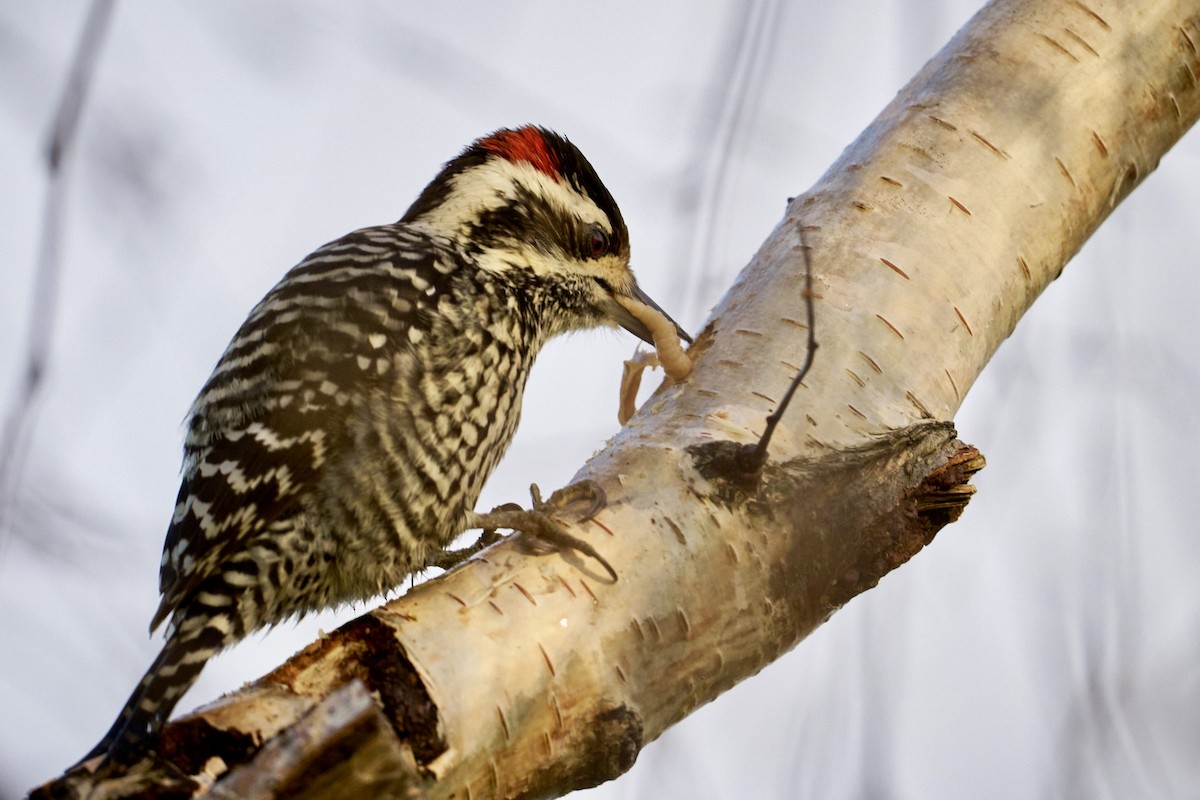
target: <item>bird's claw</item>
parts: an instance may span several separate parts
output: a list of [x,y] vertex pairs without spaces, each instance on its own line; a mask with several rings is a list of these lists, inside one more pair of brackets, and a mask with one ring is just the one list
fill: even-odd
[[477,545],[462,551],[448,551],[438,560],[443,560],[450,556],[456,556],[455,564],[483,547],[484,536],[493,535],[496,528],[506,528],[522,532],[559,547],[574,550],[598,561],[615,581],[619,578],[614,568],[592,545],[568,532],[563,525],[554,518],[556,512],[577,501],[591,499],[591,505],[580,522],[586,522],[605,505],[605,493],[596,481],[584,480],[554,492],[548,500],[544,500],[536,484],[531,486],[533,509],[527,511],[512,503],[497,506],[490,513],[476,517],[473,526],[485,529]]
[[543,501],[539,487],[535,484],[531,484],[530,490],[535,511],[552,515],[556,512],[561,511],[567,506],[583,500],[591,500],[588,509],[578,522],[582,523],[592,519],[596,514],[606,506],[607,500],[605,491],[599,483],[590,479],[584,479],[559,489],[552,493],[548,500]]

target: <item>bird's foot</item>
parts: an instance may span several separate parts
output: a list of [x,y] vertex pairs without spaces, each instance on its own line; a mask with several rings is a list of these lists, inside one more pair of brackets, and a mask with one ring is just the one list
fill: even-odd
[[474,544],[455,550],[446,550],[428,562],[426,566],[439,568],[445,570],[449,570],[480,552],[503,538],[495,529],[485,529]]
[[490,533],[494,537],[496,528],[506,528],[525,533],[558,547],[574,550],[594,559],[602,565],[615,582],[618,578],[615,569],[592,545],[568,532],[563,525],[554,518],[555,513],[574,503],[586,500],[590,501],[588,509],[579,522],[590,520],[606,503],[605,493],[597,482],[589,480],[584,480],[555,491],[546,501],[535,483],[531,487],[533,510],[526,510],[515,504],[507,504],[497,507],[487,514],[472,516],[471,526],[485,529],[481,540]]

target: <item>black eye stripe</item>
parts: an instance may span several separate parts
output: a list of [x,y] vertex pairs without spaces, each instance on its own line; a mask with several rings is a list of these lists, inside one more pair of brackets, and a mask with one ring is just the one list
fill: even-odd
[[547,255],[565,254],[580,260],[589,260],[619,254],[628,246],[624,229],[619,227],[612,233],[600,222],[585,222],[567,210],[540,198],[524,187],[520,187],[514,200],[481,213],[467,231],[467,238],[474,244],[481,246],[494,246],[519,241],[532,245]]

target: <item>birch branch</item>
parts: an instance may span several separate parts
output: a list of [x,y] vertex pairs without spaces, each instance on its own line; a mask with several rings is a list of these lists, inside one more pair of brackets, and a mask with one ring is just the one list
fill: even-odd
[[[213,775],[215,796],[255,772],[271,775],[277,756],[261,744],[294,725],[330,718],[336,690],[359,681],[374,694],[391,728],[380,731],[418,770],[430,798],[545,797],[610,780],[630,768],[642,747],[684,716],[785,653],[846,602],[913,555],[963,509],[983,458],[957,440],[949,421],[998,345],[1081,245],[1200,115],[1198,0],[999,0],[988,5],[911,81],[811,191],[789,203],[787,214],[714,312],[692,350],[692,376],[662,388],[606,448],[575,476],[601,482],[610,504],[574,534],[590,539],[619,572],[616,584],[572,552],[544,553],[517,536],[313,644],[270,675],[169,728],[161,750],[183,773]],[[804,356],[802,227],[811,252],[821,350],[771,443],[770,461],[760,475],[740,472],[732,449],[754,441]]]

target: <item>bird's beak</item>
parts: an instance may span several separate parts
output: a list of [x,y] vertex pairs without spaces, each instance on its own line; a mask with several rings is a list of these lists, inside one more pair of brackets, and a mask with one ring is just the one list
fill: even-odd
[[[646,325],[635,317],[622,306],[614,301],[609,312],[612,319],[621,326],[650,345],[654,345],[653,337]],[[679,338],[688,343],[692,344],[692,337],[677,323],[653,300],[634,284],[630,296],[642,303],[654,309],[664,316],[674,327]]]

